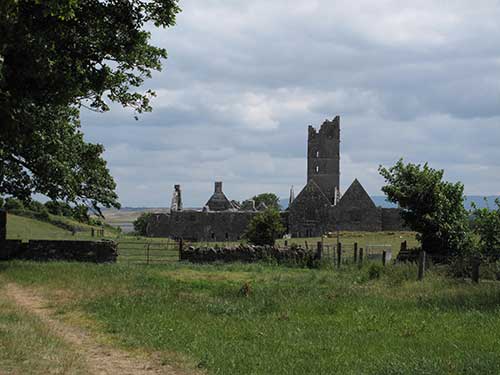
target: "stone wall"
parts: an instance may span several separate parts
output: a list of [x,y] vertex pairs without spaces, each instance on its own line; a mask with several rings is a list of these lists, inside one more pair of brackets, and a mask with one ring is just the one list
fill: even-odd
[[0,242],[0,260],[21,259],[26,260],[45,261],[54,260],[67,261],[90,262],[102,263],[109,262],[115,262],[117,257],[117,244],[113,241],[65,241],[35,240],[24,243],[17,240],[5,240]]
[[307,250],[301,247],[280,248],[271,246],[241,245],[237,247],[226,247],[222,248],[208,247],[189,247],[180,251],[180,260],[195,263],[226,262],[253,262],[270,260],[280,263],[284,263],[297,264],[310,267],[314,266],[316,260],[319,259],[316,251],[311,250]]
[[400,231],[409,230],[404,224],[404,222],[401,216],[401,209],[397,208],[378,208],[381,210],[382,224],[382,231]]
[[168,214],[156,214],[152,215],[147,228],[147,234],[151,237],[164,237],[181,238],[192,241],[237,241],[241,239],[250,221],[257,212],[223,211],[173,211]]

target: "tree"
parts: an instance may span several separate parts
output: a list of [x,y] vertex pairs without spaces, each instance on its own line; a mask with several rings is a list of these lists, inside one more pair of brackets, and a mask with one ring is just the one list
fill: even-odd
[[143,236],[147,236],[147,227],[150,219],[152,215],[151,213],[142,213],[133,223],[135,232],[139,235]]
[[426,162],[423,166],[416,164],[404,164],[402,158],[393,166],[388,169],[380,166],[379,171],[386,181],[386,185],[382,189],[390,202],[397,203],[402,210],[401,214],[407,226],[418,233],[418,238],[421,242],[423,249],[433,254],[451,255],[461,251],[468,236],[468,216],[464,206],[463,185],[459,182],[454,184],[442,180],[444,171],[430,168]]
[[0,209],[3,209],[4,205],[4,200],[1,196],[0,198]]
[[268,208],[272,208],[278,210],[282,209],[281,208],[279,202],[279,198],[276,194],[272,193],[262,193],[250,199],[255,201],[255,206],[257,207],[262,203],[264,203]]
[[250,222],[246,231],[245,236],[250,242],[256,245],[274,245],[276,239],[282,236],[285,230],[281,220],[280,214],[278,210],[271,208],[269,208],[255,215]]
[[6,199],[5,198],[4,208],[6,211],[19,210],[23,210],[24,208],[23,202],[20,201],[20,200],[10,197]]
[[479,236],[479,250],[482,255],[497,260],[500,256],[500,198],[495,200],[496,209],[484,208],[477,208],[475,204],[472,205],[472,225],[474,232]]
[[102,157],[103,145],[86,143],[80,130],[79,115],[82,107],[101,112],[109,110],[109,102],[116,102],[125,107],[131,107],[139,113],[151,110],[150,101],[153,91],[131,92],[130,88],[139,87],[145,79],[151,77],[152,70],[161,70],[161,59],[166,58],[166,50],[149,44],[150,33],[144,30],[147,23],[160,27],[174,26],[176,14],[180,11],[177,0],[125,0],[121,1],[83,0],[5,0],[0,3],[0,194],[8,194],[28,202],[32,193],[42,193],[54,200],[59,199],[77,204],[86,204],[100,212],[98,205],[119,207],[115,183]]
[[73,209],[68,203],[60,201],[46,201],[45,206],[51,214],[59,216],[73,217]]

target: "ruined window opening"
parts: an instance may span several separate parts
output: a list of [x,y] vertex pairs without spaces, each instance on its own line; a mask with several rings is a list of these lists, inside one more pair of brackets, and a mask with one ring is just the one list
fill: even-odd
[[229,235],[227,231],[225,234],[225,239],[228,240],[229,239]]
[[215,233],[212,233],[211,235],[211,239],[215,240]]
[[319,151],[316,151],[316,158],[319,158]]
[[319,174],[319,166],[316,166],[315,170],[317,174],[318,172]]

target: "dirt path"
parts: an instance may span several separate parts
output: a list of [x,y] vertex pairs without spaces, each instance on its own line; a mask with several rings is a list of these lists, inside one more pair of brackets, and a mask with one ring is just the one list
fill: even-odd
[[6,294],[21,307],[40,318],[50,329],[56,335],[72,346],[85,362],[90,374],[107,375],[112,375],[116,374],[123,375],[133,374],[142,375],[164,374],[185,375],[186,372],[176,369],[168,365],[162,365],[139,358],[133,356],[129,353],[99,343],[87,332],[81,328],[72,326],[53,318],[54,313],[53,309],[47,307],[46,301],[41,297],[30,290],[21,287],[15,284],[11,283],[5,286]]

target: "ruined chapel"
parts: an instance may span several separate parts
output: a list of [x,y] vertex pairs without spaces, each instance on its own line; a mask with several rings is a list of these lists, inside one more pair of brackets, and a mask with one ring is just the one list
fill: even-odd
[[[318,130],[309,125],[308,132],[307,163],[307,183],[295,199],[291,190],[289,206],[281,215],[288,233],[293,237],[317,237],[327,233],[339,230],[350,231],[391,231],[404,229],[399,209],[377,207],[358,180],[354,180],[343,195],[340,189],[340,117],[336,116],[332,121],[326,120]],[[213,194],[201,210],[183,210],[181,187],[175,184],[170,213],[153,214],[148,225],[148,235],[154,237],[167,237],[182,238],[197,241],[230,241],[239,240],[245,231],[250,220],[258,212],[266,206],[241,208],[238,203],[227,198],[222,189],[222,182],[216,182]]]

